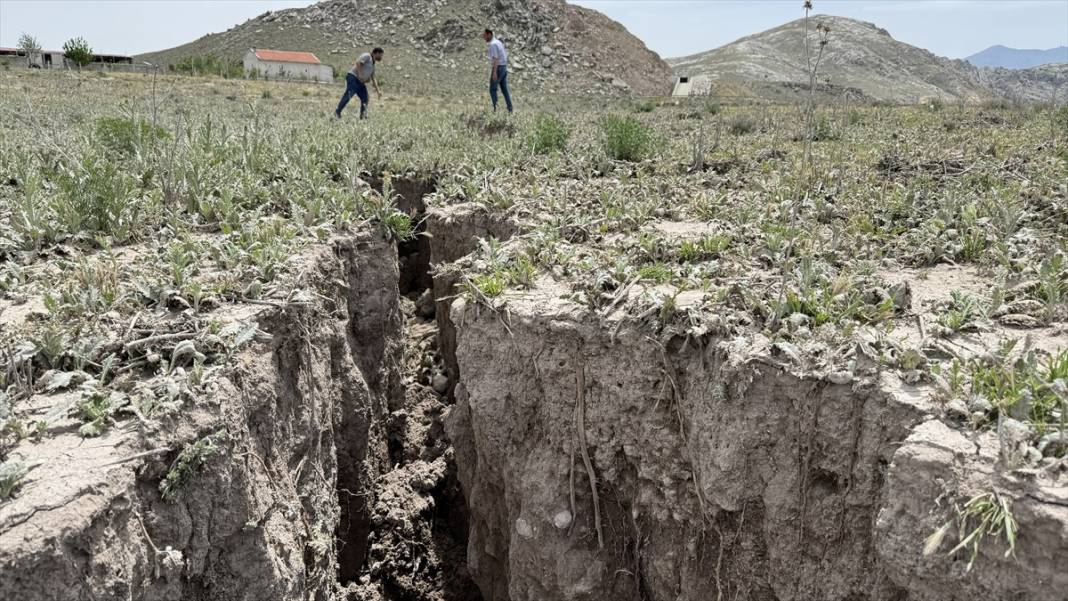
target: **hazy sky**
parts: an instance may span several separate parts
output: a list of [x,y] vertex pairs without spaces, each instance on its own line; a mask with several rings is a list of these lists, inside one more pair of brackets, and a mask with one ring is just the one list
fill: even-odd
[[[184,43],[210,32],[219,32],[265,11],[310,5],[313,0],[0,0],[0,46],[14,46],[21,31],[35,35],[46,49],[59,49],[67,38],[82,34],[97,51],[130,54],[162,49]],[[1026,48],[1046,48],[1068,44],[1068,0],[815,0],[816,11],[871,21],[888,30],[895,38],[958,59],[995,44]],[[665,58],[704,51],[800,17],[802,0],[570,0],[574,3],[594,8],[621,22]]]

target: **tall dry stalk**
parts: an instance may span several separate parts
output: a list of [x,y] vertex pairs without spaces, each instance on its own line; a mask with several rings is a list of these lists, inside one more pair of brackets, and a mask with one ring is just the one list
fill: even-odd
[[798,172],[791,206],[788,230],[790,236],[782,263],[783,269],[777,300],[769,325],[773,330],[777,328],[780,322],[791,258],[797,237],[795,230],[800,207],[808,197],[808,191],[811,186],[812,147],[815,135],[815,119],[817,78],[819,65],[829,41],[830,27],[822,22],[816,25],[819,46],[818,51],[813,58],[809,21],[813,5],[812,0],[805,0],[803,7],[805,11],[804,22],[804,45],[807,71],[809,78],[809,91],[803,116],[805,129],[803,157]]

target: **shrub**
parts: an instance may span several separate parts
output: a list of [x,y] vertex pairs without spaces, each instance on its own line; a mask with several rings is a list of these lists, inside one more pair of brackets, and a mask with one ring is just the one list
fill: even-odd
[[649,100],[640,103],[635,106],[635,111],[639,113],[652,113],[657,107],[657,103],[653,100]]
[[508,115],[499,115],[495,113],[487,114],[461,115],[461,122],[468,128],[478,132],[485,137],[497,135],[506,135],[509,137],[513,137],[517,131],[515,126]]
[[708,114],[713,116],[717,115],[721,112],[721,108],[719,104],[715,102],[709,102],[704,106],[704,111]]
[[651,152],[653,145],[653,137],[651,131],[635,117],[630,116],[608,115],[601,122],[604,149],[609,157],[616,160],[629,161],[641,161]]
[[115,152],[132,155],[141,143],[152,143],[169,138],[168,132],[161,128],[153,125],[142,119],[137,119],[114,117],[101,117],[95,123],[94,132],[97,140],[105,147]]
[[821,117],[815,122],[813,129],[813,141],[835,141],[840,139],[840,133],[834,126],[831,120],[825,117]]
[[64,42],[63,49],[66,59],[74,63],[80,69],[92,61],[93,53],[92,49],[86,40],[81,37],[77,37]]
[[272,98],[272,94],[271,94],[270,90],[264,90],[261,94],[261,98],[265,100],[268,100]]
[[135,235],[135,229],[140,223],[141,212],[148,203],[135,201],[138,182],[114,161],[94,156],[86,156],[80,162],[60,171],[58,179],[58,193],[53,200],[53,208],[59,222],[65,231],[73,235],[82,234],[112,236],[120,243],[128,240]]
[[753,118],[747,115],[739,115],[732,118],[728,126],[729,133],[737,136],[750,134],[757,129],[757,123]]
[[550,114],[544,114],[538,116],[535,122],[533,131],[530,137],[530,143],[535,154],[547,154],[557,151],[563,151],[570,135],[570,130],[560,119]]

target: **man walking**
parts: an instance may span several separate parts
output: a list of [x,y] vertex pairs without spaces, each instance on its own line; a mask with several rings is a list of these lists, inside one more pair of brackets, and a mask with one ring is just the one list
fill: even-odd
[[490,81],[490,95],[494,111],[497,109],[498,97],[498,86],[503,94],[509,114],[514,110],[507,83],[507,50],[501,41],[495,37],[491,29],[485,29],[483,39],[488,43],[487,56],[491,64]]
[[369,96],[366,83],[372,82],[377,96],[381,100],[381,92],[375,77],[375,64],[382,61],[384,53],[383,49],[376,47],[369,53],[365,53],[360,56],[346,77],[346,89],[335,112],[335,117],[340,118],[343,110],[353,96],[359,97],[360,103],[360,119],[366,119]]

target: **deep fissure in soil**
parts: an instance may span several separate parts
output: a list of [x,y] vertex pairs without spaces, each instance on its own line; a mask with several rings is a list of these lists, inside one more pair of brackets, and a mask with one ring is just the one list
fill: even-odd
[[[339,531],[339,578],[351,599],[424,599],[446,601],[481,601],[482,597],[466,570],[468,515],[466,504],[456,473],[451,443],[446,438],[443,422],[448,410],[446,395],[449,386],[441,356],[430,265],[430,245],[425,233],[423,197],[435,189],[432,180],[397,178],[392,183],[399,209],[411,216],[417,236],[398,244],[398,280],[403,328],[403,346],[396,389],[390,391],[388,411],[382,429],[386,459],[381,473],[362,472],[360,501],[349,506],[356,514],[347,519],[348,529]],[[350,495],[339,478],[339,500]],[[372,180],[372,186],[381,190],[382,180]]]

